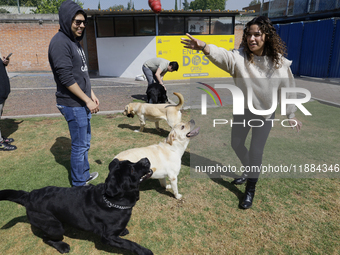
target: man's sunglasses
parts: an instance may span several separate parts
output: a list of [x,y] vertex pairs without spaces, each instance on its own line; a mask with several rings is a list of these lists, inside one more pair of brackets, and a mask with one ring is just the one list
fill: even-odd
[[80,20],[74,19],[74,22],[76,26],[80,26],[82,22],[83,23],[85,27],[88,23],[88,21],[86,20]]

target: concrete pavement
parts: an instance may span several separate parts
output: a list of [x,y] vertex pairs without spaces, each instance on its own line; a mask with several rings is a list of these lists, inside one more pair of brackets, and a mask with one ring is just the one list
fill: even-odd
[[[11,92],[4,108],[3,118],[21,118],[39,116],[44,116],[48,117],[55,116],[59,116],[60,114],[55,105],[55,92],[56,88],[52,73],[47,72],[45,73],[9,73],[11,85]],[[97,77],[92,77],[91,81],[93,89],[100,101],[100,114],[109,114],[123,111],[125,105],[136,99],[145,100],[146,81],[137,81],[131,78]],[[340,107],[340,79],[329,80],[306,77],[298,77],[295,79],[297,87],[305,88],[310,91],[313,99],[335,106]],[[177,97],[171,93],[176,92],[181,92],[186,99],[190,97],[190,80],[178,80],[176,81],[164,81],[168,91],[168,98],[174,102],[178,101]],[[233,84],[232,78],[215,78],[211,79],[198,79],[211,85],[224,83]],[[189,107],[188,102],[184,106]]]

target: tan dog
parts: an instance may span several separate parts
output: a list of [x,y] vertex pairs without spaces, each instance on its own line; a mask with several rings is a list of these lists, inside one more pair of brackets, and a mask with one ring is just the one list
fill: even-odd
[[181,115],[182,115],[180,110],[184,103],[184,99],[182,94],[174,92],[173,94],[179,98],[179,102],[177,105],[163,104],[136,103],[131,103],[125,106],[125,111],[124,109],[123,115],[134,118],[134,115],[137,115],[140,121],[140,129],[134,132],[143,132],[144,126],[146,125],[145,121],[147,120],[155,123],[156,128],[159,132],[159,120],[166,120],[169,126],[172,128],[177,124],[181,122]]
[[[177,182],[177,177],[181,168],[181,159],[189,143],[191,137],[197,136],[199,132],[199,128],[194,129],[195,122],[192,120],[186,123],[181,122],[172,129],[165,141],[155,145],[151,145],[147,147],[130,149],[122,152],[115,156],[118,160],[128,160],[132,162],[138,162],[142,158],[148,158],[151,164],[150,168],[153,170],[153,175],[150,177],[154,179],[159,179],[161,186],[167,189],[172,188],[174,194],[177,199],[181,199],[182,195],[178,193]],[[171,185],[166,185],[166,177],[169,177]]]

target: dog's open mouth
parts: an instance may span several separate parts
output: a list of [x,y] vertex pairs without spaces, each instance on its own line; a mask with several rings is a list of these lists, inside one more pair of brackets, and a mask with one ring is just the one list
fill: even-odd
[[188,132],[186,136],[190,138],[191,137],[193,137],[199,134],[199,130],[200,128],[199,127],[197,128],[193,130],[192,129],[189,133]]
[[140,182],[144,182],[143,181],[148,179],[152,176],[153,172],[150,168],[150,171],[146,174],[140,178]]
[[130,118],[133,118],[135,116],[132,114],[127,114],[126,116]]

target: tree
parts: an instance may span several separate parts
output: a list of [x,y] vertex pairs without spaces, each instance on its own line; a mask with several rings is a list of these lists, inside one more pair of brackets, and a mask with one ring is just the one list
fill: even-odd
[[7,9],[0,8],[0,13],[11,13],[6,10]]
[[177,0],[175,0],[175,10],[178,10]]
[[249,4],[249,6],[258,5],[256,4],[261,4],[261,1],[259,0],[252,0]]
[[[34,11],[34,13],[47,14],[57,14],[61,4],[67,0],[39,0],[37,6],[37,10]],[[72,0],[81,6],[82,9],[83,7],[83,3],[78,0]]]
[[[58,10],[62,2],[66,1],[64,0],[19,0],[20,6],[33,7],[37,7],[37,11],[36,9],[35,13],[47,14],[50,13],[58,13]],[[17,5],[17,0],[0,0],[0,5],[18,6]],[[83,9],[83,3],[79,0],[72,0],[81,6]]]
[[[20,0],[20,6],[34,7],[38,6],[38,5],[40,2],[40,0]],[[17,6],[17,0],[0,0],[0,5],[15,6]]]
[[226,0],[195,0],[191,2],[190,1],[189,9],[197,10],[201,9],[202,10],[210,10],[208,9],[214,10],[218,9],[221,10],[225,10],[225,8]]
[[122,5],[115,5],[113,6],[108,8],[108,9],[117,10],[121,10],[121,9],[125,10],[125,7]]
[[189,10],[189,4],[188,0],[184,0],[183,4],[182,2],[183,6],[183,10]]
[[98,10],[101,10],[100,0],[98,3]]

